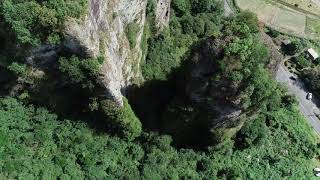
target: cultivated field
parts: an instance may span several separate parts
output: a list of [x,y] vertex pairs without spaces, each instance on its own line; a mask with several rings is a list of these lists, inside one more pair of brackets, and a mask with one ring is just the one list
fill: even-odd
[[[319,15],[320,15],[320,0],[278,0],[278,2],[282,2],[290,4],[293,8],[297,9],[301,9],[310,12],[308,13],[313,13]],[[277,0],[273,0],[275,1]]]
[[[264,22],[266,25],[271,27],[281,32],[301,37],[312,39],[320,39],[320,17],[316,13],[320,13],[320,4],[319,7],[319,11],[314,10],[319,6],[313,2],[320,1],[320,0],[281,0],[277,1],[269,0],[236,0],[237,6],[242,10],[247,10],[256,13],[260,21]],[[311,2],[314,5],[309,6]],[[301,3],[297,5],[293,5],[298,3],[301,2]],[[310,10],[306,11],[308,7]]]

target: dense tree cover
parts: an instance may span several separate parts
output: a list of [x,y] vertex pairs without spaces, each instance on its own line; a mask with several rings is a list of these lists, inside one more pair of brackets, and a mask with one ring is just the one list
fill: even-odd
[[[61,102],[54,105],[64,109],[58,115],[45,108],[40,107],[41,101],[28,101],[28,88],[21,87],[19,81],[29,85],[35,84],[34,78],[41,78],[43,72],[34,70],[23,62],[8,57],[7,46],[36,45],[46,42],[57,43],[61,37],[60,29],[67,17],[79,18],[86,8],[86,1],[56,0],[39,1],[35,0],[5,0],[0,3],[0,27],[9,27],[0,30],[0,41],[8,30],[16,37],[19,45],[15,44],[15,38],[10,42],[5,38],[6,43],[0,50],[0,66],[4,66],[15,75],[18,83],[13,85],[20,90],[13,97],[0,97],[0,177],[6,179],[234,179],[313,179],[314,158],[319,158],[317,139],[312,130],[298,111],[296,101],[292,96],[288,96],[270,77],[265,67],[267,60],[267,51],[257,38],[257,18],[249,13],[242,13],[234,18],[222,19],[222,5],[216,0],[173,0],[170,26],[158,35],[153,22],[154,18],[155,1],[148,0],[148,24],[145,30],[142,47],[146,56],[146,62],[141,66],[146,81],[148,91],[139,92],[151,103],[144,104],[143,99],[136,99],[136,103],[141,103],[143,109],[150,110],[153,102],[159,113],[151,117],[157,116],[161,119],[168,102],[174,97],[167,109],[172,115],[160,122],[151,122],[161,132],[162,128],[168,124],[181,134],[186,136],[183,147],[189,147],[191,140],[195,149],[176,148],[176,136],[162,135],[145,131],[143,115],[138,117],[125,98],[123,107],[119,107],[116,103],[99,96],[99,89],[96,85],[101,59],[82,58],[62,53],[54,75],[41,85],[48,87],[34,92],[33,98],[42,98],[42,102],[51,98]],[[172,92],[172,83],[184,87],[187,83],[177,77],[171,81],[167,81],[174,70],[181,70],[180,75],[189,71],[189,63],[197,58],[191,55],[199,54],[198,45],[208,40],[212,42],[223,40],[221,49],[223,56],[216,58],[209,52],[205,54],[214,65],[212,71],[205,74],[207,86],[204,103],[200,106],[185,97],[185,91]],[[238,133],[236,127],[226,136],[225,127],[215,128],[213,120],[216,115],[209,107],[214,103],[223,107],[222,99],[249,114],[233,126],[242,127]],[[127,27],[127,33],[131,47],[136,46],[136,29],[133,24]],[[58,92],[59,96],[46,90],[57,84],[65,86]],[[79,95],[81,90],[90,88],[90,93]],[[219,140],[212,138],[212,135],[220,135]],[[30,14],[22,13],[30,10]],[[43,93],[50,98],[44,98]],[[165,106],[159,106],[160,101]],[[85,103],[87,109],[82,109]],[[60,73],[64,79],[60,80]],[[210,142],[202,146],[205,141]],[[153,99],[155,95],[157,102]]]
[[218,89],[224,81],[230,82],[231,91],[235,90],[239,98],[241,107],[245,109],[262,105],[266,98],[270,96],[276,88],[276,84],[271,79],[268,73],[264,68],[264,67],[267,62],[267,56],[268,52],[266,48],[259,40],[256,33],[258,28],[257,25],[257,18],[252,14],[244,13],[239,15],[233,20],[227,21],[222,32],[223,35],[232,40],[225,46],[225,56],[223,60],[218,60],[220,65],[217,73],[214,74],[213,86]]
[[69,58],[61,57],[59,60],[59,69],[68,79],[71,83],[77,84],[81,84],[82,87],[92,89],[96,83],[96,80],[99,74],[100,70],[100,66],[102,62],[103,61],[98,58],[96,58],[82,59],[76,56],[73,56]]
[[219,1],[213,0],[208,1],[184,0],[172,0],[173,11],[170,20],[170,27],[160,34],[157,34],[152,26],[152,33],[148,42],[148,53],[146,58],[146,62],[142,65],[142,72],[146,80],[166,80],[171,72],[172,73],[174,69],[177,69],[185,57],[185,53],[189,50],[190,46],[200,38],[201,38],[218,33],[219,25],[222,19],[222,5]]
[[116,103],[110,100],[104,100],[100,102],[101,109],[102,113],[106,116],[105,119],[109,120],[110,123],[114,126],[116,126],[116,131],[123,137],[129,140],[132,140],[140,135],[142,131],[142,126],[140,121],[136,116],[128,103],[128,102],[125,98],[123,107],[119,107]]
[[292,42],[291,42],[287,45],[283,45],[282,47],[283,53],[284,51],[284,54],[290,55],[294,55],[301,52],[305,47],[306,45],[304,41],[296,40]]
[[8,25],[15,34],[17,38],[19,43],[29,45],[35,46],[41,44],[39,43],[48,42],[54,44],[59,43],[61,36],[61,31],[63,24],[68,17],[74,18],[78,18],[86,12],[87,0],[80,0],[76,1],[66,0],[47,0],[43,1],[29,0],[16,1],[12,0],[5,0],[1,2],[0,9],[0,15]]
[[[277,104],[281,101],[281,90],[271,78],[269,72],[264,68],[268,61],[268,52],[265,46],[259,41],[257,31],[257,19],[254,15],[244,12],[232,19],[225,21],[220,33],[219,37],[211,37],[201,42],[192,50],[192,54],[186,61],[187,66],[184,77],[182,78],[183,84],[172,103],[168,108],[168,112],[164,114],[164,126],[165,132],[170,133],[179,145],[184,146],[206,146],[210,144],[220,143],[231,137],[243,120],[248,118],[263,109],[268,107],[277,108]],[[230,115],[239,112],[239,117],[227,119],[224,119],[226,115]],[[219,110],[221,105],[226,110]]]
[[320,94],[318,93],[320,89],[320,67],[318,66],[317,66],[313,68],[305,69],[302,73],[302,77],[307,86],[309,87],[312,92],[319,96]]
[[90,129],[84,123],[68,120],[59,119],[57,115],[51,113],[43,108],[37,108],[31,105],[24,105],[18,100],[11,98],[0,98],[0,176],[6,179],[20,178],[25,179],[96,179],[104,178],[111,179],[204,179],[220,178],[263,179],[269,178],[276,179],[291,178],[289,179],[313,178],[312,172],[313,164],[311,160],[316,152],[315,139],[310,128],[299,113],[295,105],[283,106],[279,109],[262,114],[248,122],[236,136],[235,145],[231,139],[219,147],[210,147],[207,152],[196,152],[190,149],[177,150],[171,146],[172,140],[169,136],[161,136],[153,134],[143,134],[137,141],[129,142]]

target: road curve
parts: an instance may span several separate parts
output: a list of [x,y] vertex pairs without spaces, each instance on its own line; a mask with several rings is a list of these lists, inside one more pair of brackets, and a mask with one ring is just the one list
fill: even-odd
[[303,114],[310,124],[314,129],[319,136],[320,134],[320,121],[315,114],[319,114],[320,111],[317,106],[316,100],[311,101],[306,99],[306,96],[308,92],[303,83],[298,77],[296,81],[290,79],[291,76],[295,76],[293,74],[289,72],[287,68],[282,64],[281,64],[277,72],[276,76],[276,80],[280,83],[285,85],[288,89],[289,93],[295,95],[297,99],[299,102],[299,108],[302,114]]

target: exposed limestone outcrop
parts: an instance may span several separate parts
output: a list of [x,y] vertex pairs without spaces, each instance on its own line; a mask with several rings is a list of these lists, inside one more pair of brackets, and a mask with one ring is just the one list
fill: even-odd
[[[142,55],[142,51],[140,47],[145,22],[146,0],[112,0],[108,1],[94,0],[89,0],[88,13],[83,19],[77,20],[71,20],[66,23],[65,32],[67,39],[65,46],[69,51],[85,56],[92,57],[104,56],[104,62],[101,69],[101,75],[98,81],[105,89],[108,96],[120,105],[123,105],[121,91],[133,83],[138,81],[141,77],[139,66]],[[138,25],[139,29],[136,35],[136,46],[131,48],[126,33],[126,26],[131,23],[135,23]]]
[[156,20],[155,18],[157,28],[161,31],[165,27],[169,24],[170,16],[170,8],[171,0],[158,0],[156,10]]
[[[65,27],[64,31],[65,39],[62,46],[47,45],[43,45],[30,51],[30,55],[27,59],[28,63],[34,67],[41,68],[51,67],[57,62],[60,51],[66,51],[83,57],[90,58],[104,57],[104,62],[102,65],[99,79],[97,80],[105,92],[105,95],[116,102],[121,106],[123,105],[122,99],[127,87],[133,84],[140,84],[143,80],[140,69],[140,62],[143,57],[141,46],[146,20],[146,12],[147,0],[109,0],[105,1],[95,0],[88,0],[88,13],[80,19],[70,19],[65,22]],[[169,24],[170,8],[171,0],[158,0],[155,11],[156,15],[155,24],[160,31]],[[131,47],[127,33],[128,25],[134,23],[138,30],[135,35],[135,46]]]

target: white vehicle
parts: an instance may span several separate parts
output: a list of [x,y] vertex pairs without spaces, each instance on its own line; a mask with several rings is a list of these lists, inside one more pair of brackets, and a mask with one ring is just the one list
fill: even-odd
[[307,98],[308,100],[312,100],[312,93],[307,93]]
[[320,177],[320,168],[314,168],[314,171],[313,169],[315,176]]

